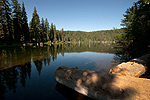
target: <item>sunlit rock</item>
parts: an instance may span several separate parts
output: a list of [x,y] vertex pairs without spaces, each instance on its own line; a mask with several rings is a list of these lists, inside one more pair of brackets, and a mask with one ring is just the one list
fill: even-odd
[[110,69],[109,73],[123,75],[124,76],[139,77],[143,75],[148,69],[148,67],[150,64],[149,65],[150,60],[149,57],[150,59],[150,54],[146,54],[148,55],[145,55],[141,57],[134,59],[133,59],[128,62],[119,64],[119,65],[114,67]]
[[121,76],[120,75],[107,73],[102,72],[98,72],[89,70],[85,70],[76,68],[72,68],[63,66],[58,68],[55,73],[55,77],[56,81],[78,92],[82,94],[90,97],[97,100],[109,100],[113,99],[118,100],[122,99],[125,100],[139,100],[139,98],[143,98],[141,99],[146,100],[150,99],[150,80],[142,78],[138,78]]

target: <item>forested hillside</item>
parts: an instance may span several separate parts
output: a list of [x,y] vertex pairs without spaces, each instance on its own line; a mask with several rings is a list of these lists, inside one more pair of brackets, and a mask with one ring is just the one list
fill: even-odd
[[23,42],[45,42],[49,41],[57,43],[61,41],[62,42],[66,41],[73,42],[77,42],[82,41],[80,42],[99,41],[116,41],[116,36],[123,33],[123,29],[118,29],[99,31],[90,32],[74,31],[64,31],[64,29],[58,30],[56,29],[56,25],[52,23],[50,25],[49,23],[47,19],[48,18],[41,18],[40,20],[40,17],[36,8],[37,7],[34,7],[31,21],[29,23],[28,20],[24,2],[22,2],[22,7],[21,4],[17,1],[19,0],[10,0],[12,1],[5,0],[1,0],[0,3],[0,43],[1,45],[6,44],[18,43]]
[[117,40],[117,36],[123,33],[124,33],[124,29],[112,29],[114,30],[110,30],[96,31],[90,32],[76,31],[65,31],[64,34],[64,40],[67,41],[89,41],[87,42],[92,41],[117,41],[116,38]]

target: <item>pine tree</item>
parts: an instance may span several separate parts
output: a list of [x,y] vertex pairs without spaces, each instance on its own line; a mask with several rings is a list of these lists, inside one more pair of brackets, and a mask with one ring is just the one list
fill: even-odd
[[24,36],[24,40],[27,41],[31,40],[30,39],[29,29],[27,21],[27,16],[24,4],[24,2],[22,2],[22,31]]
[[11,40],[11,42],[13,38],[12,35],[12,25],[11,12],[10,5],[8,1],[6,0],[1,0],[0,3],[0,12],[1,10],[0,15],[0,24],[1,22],[0,27],[0,31],[1,35],[4,34],[4,40],[6,41],[7,40]]
[[147,47],[150,43],[150,38],[149,40],[150,34],[149,35],[150,31],[149,29],[150,25],[150,5],[148,0],[140,0],[136,2],[131,8],[127,9],[126,13],[127,14],[123,16],[125,17],[122,21],[123,24],[121,25],[124,25],[126,30],[125,29],[126,33],[127,34],[124,34],[122,38],[127,42],[126,45],[127,43],[135,46],[138,47],[142,46],[143,48],[144,46]]
[[49,41],[50,34],[49,29],[49,24],[47,18],[45,20],[45,25],[46,37],[46,41]]
[[62,27],[61,32],[61,40],[64,41],[64,31]]
[[22,17],[21,16],[22,14],[20,5],[17,0],[12,0],[13,6],[13,25],[14,33],[14,37],[17,42],[20,42],[22,34]]
[[39,32],[40,22],[39,15],[37,13],[36,7],[34,7],[34,11],[32,17],[32,19],[30,23],[30,27],[32,34],[33,38],[35,38],[35,41],[38,42],[39,40]]
[[6,21],[4,20],[6,20],[5,16],[5,12],[4,5],[5,0],[1,0],[0,3],[0,39],[3,40],[1,39],[6,39],[6,37],[5,37],[7,33],[6,28]]
[[57,40],[60,41],[61,41],[61,35],[59,29],[57,32]]
[[45,23],[43,18],[42,17],[40,28],[40,41],[43,41],[44,40],[45,28]]
[[56,26],[54,24],[54,41],[57,41],[57,35]]
[[51,23],[50,34],[50,39],[53,43],[54,39],[54,28],[53,23]]

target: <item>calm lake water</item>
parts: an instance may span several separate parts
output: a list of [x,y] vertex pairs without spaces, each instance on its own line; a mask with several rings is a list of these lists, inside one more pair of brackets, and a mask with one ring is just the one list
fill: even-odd
[[87,69],[101,72],[109,72],[109,69],[114,66],[118,64],[119,62],[116,58],[115,52],[116,52],[112,45],[102,44],[96,44],[92,43],[94,44],[71,44],[55,45],[40,47],[35,46],[29,47],[6,47],[0,48],[0,99],[5,100],[68,100],[66,99],[75,100],[87,100],[91,98],[89,98],[84,96],[68,88],[57,83],[55,79],[54,74],[57,68],[61,66],[73,67],[77,67],[81,69]]

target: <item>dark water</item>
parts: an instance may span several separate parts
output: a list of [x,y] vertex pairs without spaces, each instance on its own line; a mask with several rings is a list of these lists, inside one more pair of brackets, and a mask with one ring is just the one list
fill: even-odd
[[76,67],[83,69],[95,70],[96,71],[108,72],[110,68],[118,64],[120,62],[116,59],[115,54],[116,50],[114,49],[112,45],[102,44],[96,44],[92,43],[94,44],[79,44],[71,44],[55,45],[40,47],[35,46],[31,47],[6,47],[0,48],[0,100],[55,100],[87,100],[91,99],[78,93],[62,85],[57,83],[55,79],[54,74],[57,68],[61,66]]

